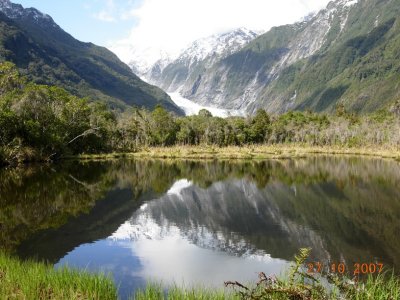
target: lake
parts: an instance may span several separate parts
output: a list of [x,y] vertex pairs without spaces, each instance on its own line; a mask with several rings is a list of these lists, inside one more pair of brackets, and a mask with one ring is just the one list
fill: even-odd
[[111,272],[119,288],[122,300],[150,281],[181,284],[223,287],[223,282],[228,280],[255,281],[259,272],[279,274],[285,271],[300,247],[312,247],[311,261],[320,262],[327,266],[333,262],[342,262],[350,269],[357,263],[383,263],[388,268],[393,268],[397,271],[400,265],[400,164],[394,161],[369,158],[320,156],[307,158],[259,161],[173,161],[151,160],[71,161],[50,165],[36,165],[0,170],[0,246],[22,258],[34,258],[51,262],[57,267],[65,265],[96,271]]

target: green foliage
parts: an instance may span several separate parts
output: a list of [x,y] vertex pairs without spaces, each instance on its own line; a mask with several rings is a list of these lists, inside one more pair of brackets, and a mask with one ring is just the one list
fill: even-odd
[[107,142],[110,137],[109,132],[115,122],[115,116],[102,104],[91,104],[85,99],[81,99],[71,95],[63,89],[30,83],[21,84],[25,80],[18,75],[16,67],[8,63],[3,63],[0,67],[7,72],[0,72],[0,90],[4,92],[0,96],[0,147],[5,148],[8,153],[8,161],[32,160],[20,154],[27,151],[23,149],[33,148],[36,153],[36,159],[49,159],[66,153],[95,152],[108,150],[109,146]]
[[400,282],[398,278],[394,274],[388,276],[380,274],[376,277],[368,276],[367,280],[363,283],[358,284],[353,288],[347,289],[345,296],[346,299],[363,300],[377,300],[396,299],[400,299]]
[[299,277],[290,283],[287,278],[277,278],[273,276],[267,276],[263,273],[258,274],[260,279],[255,286],[250,286],[235,282],[228,281],[224,284],[234,289],[237,293],[232,293],[222,290],[202,288],[187,288],[174,286],[169,288],[164,287],[160,284],[149,284],[143,289],[138,290],[132,299],[142,300],[175,299],[187,300],[202,299],[230,299],[234,300],[238,299],[247,300],[259,299],[278,300],[291,300],[295,299],[308,300],[334,300],[338,299],[355,300],[377,300],[398,299],[400,296],[400,282],[397,277],[393,275],[388,277],[380,275],[376,277],[369,276],[365,282],[356,283],[350,280],[345,277],[332,279],[331,285],[328,289],[319,279],[299,269],[295,274]]
[[256,143],[260,143],[264,141],[270,126],[270,119],[268,115],[265,110],[261,109],[258,109],[255,116],[252,120],[251,123],[249,130],[249,136],[251,141]]
[[212,117],[211,111],[210,113],[209,111],[205,109],[201,109],[198,113],[199,116],[202,117]]
[[241,298],[240,297],[226,291],[222,290],[210,289],[202,287],[192,288],[184,288],[176,286],[169,287],[168,290],[159,284],[153,283],[154,284],[149,284],[143,289],[139,289],[131,299],[140,300],[194,300],[223,300],[227,299],[238,300]]
[[[250,109],[268,107],[269,111],[280,113],[291,109],[304,111],[311,109],[317,112],[334,112],[337,103],[343,103],[349,112],[362,113],[371,113],[379,109],[384,109],[399,98],[398,76],[400,68],[400,28],[399,23],[400,7],[397,1],[368,0],[349,7],[344,7],[339,3],[330,4],[329,30],[324,33],[325,28],[316,22],[322,18],[322,13],[308,21],[276,27],[257,37],[240,50],[223,58],[213,57],[213,61],[206,60],[196,63],[195,70],[166,67],[159,82],[165,87],[171,86],[172,80],[178,78],[179,83],[184,84],[185,92],[191,94],[193,98],[201,97],[212,102],[214,97],[222,98],[226,106],[238,99],[250,99],[247,91],[255,90],[258,98],[250,104]],[[182,62],[174,62],[178,64],[185,68]]]
[[[50,20],[44,25],[42,19],[39,23],[32,18],[18,18],[11,20],[1,14],[0,19],[0,46],[1,60],[6,60],[15,63],[20,70],[27,74],[30,80],[38,84],[53,85],[64,88],[74,95],[88,98],[106,103],[112,108],[124,109],[130,106],[145,107],[152,109],[158,104],[178,114],[184,113],[172,101],[168,95],[157,87],[144,82],[132,72],[128,66],[123,63],[111,52],[105,48],[97,46],[91,43],[84,43],[75,39]],[[9,84],[13,84],[13,78],[9,78]]]
[[289,285],[294,287],[295,283],[296,275],[299,274],[303,277],[302,279],[304,280],[304,274],[300,273],[300,269],[302,268],[304,263],[305,263],[311,252],[311,248],[300,248],[298,254],[296,254],[294,258],[295,262],[292,266],[289,275]]
[[[342,299],[357,300],[361,299],[374,300],[399,299],[400,295],[400,282],[396,276],[389,276],[379,275],[375,277],[369,276],[366,281],[357,283],[349,280],[345,277],[340,279],[331,277],[331,285],[328,289],[316,275],[309,274],[301,268],[309,253],[307,249],[300,249],[301,252],[294,265],[295,270],[293,279],[272,277],[267,277],[264,273],[260,273],[259,280],[255,286],[247,286],[237,282],[225,282],[226,286],[234,287],[236,294],[223,290],[209,289],[200,287],[196,288],[185,288],[174,286],[165,289],[161,284],[148,284],[145,289],[139,289],[131,299],[147,299],[151,300],[168,299],[180,299],[184,300],[201,299],[265,299],[278,300],[301,299],[308,300]],[[67,268],[55,269],[47,264],[30,261],[23,262],[4,254],[0,253],[0,294],[8,298],[35,299],[117,299],[117,289],[110,278],[102,274],[90,274],[84,271],[78,271]]]
[[151,130],[152,140],[152,144],[165,146],[174,144],[176,139],[177,125],[173,117],[170,113],[160,106],[157,106],[152,113],[152,123]]
[[114,284],[110,278],[101,274],[90,274],[84,271],[78,271],[65,268],[55,270],[53,266],[32,261],[25,261],[23,262],[4,254],[0,252],[0,294],[7,299],[63,299],[67,300],[82,299],[117,299],[117,290]]
[[1,79],[0,84],[1,88],[0,91],[0,95],[2,95],[8,92],[21,87],[25,82],[24,81],[15,67],[11,62],[3,62],[5,63],[0,64],[0,77]]
[[119,113],[109,110],[105,104],[98,102],[90,102],[85,98],[79,98],[60,88],[34,84],[25,80],[10,63],[0,64],[0,91],[0,159],[1,163],[40,160],[51,160],[70,154],[120,152],[135,152],[142,146],[196,145],[237,146],[256,144],[299,143],[318,146],[335,145],[350,147],[359,147],[371,145],[381,145],[396,146],[400,145],[399,122],[396,103],[391,109],[379,110],[373,114],[365,116],[348,113],[343,103],[337,104],[336,115],[317,114],[311,111],[293,111],[277,116],[269,116],[265,110],[259,109],[254,116],[221,118],[212,116],[208,111],[202,109],[197,116],[177,117],[161,106],[157,106],[153,111],[142,109],[134,109]]
[[279,278],[271,276],[267,276],[263,273],[259,274],[259,280],[255,286],[247,286],[236,281],[231,281],[225,282],[225,285],[233,288],[241,299],[250,299],[293,300],[291,299],[313,300],[346,299],[351,300],[366,299],[370,300],[381,299],[398,299],[400,292],[400,280],[394,275],[387,277],[381,274],[376,277],[369,276],[365,283],[363,281],[357,282],[348,279],[345,275],[339,278],[336,274],[328,274],[326,278],[328,279],[330,286],[323,282],[319,274],[315,273],[309,273],[304,269],[304,265],[310,254],[311,249],[307,248],[299,249],[299,254],[295,256],[295,261],[291,268],[289,277],[283,277]]
[[[398,48],[400,35],[396,20],[392,13],[397,9],[397,4],[386,3],[383,9],[388,10],[385,18],[380,18],[380,23],[371,30],[367,22],[371,22],[371,18],[360,18],[356,12],[350,14],[345,27],[334,34],[335,38],[332,43],[327,42],[314,56],[301,61],[303,68],[296,68],[299,62],[284,69],[273,86],[268,88],[275,96],[276,92],[282,99],[282,94],[286,98],[290,97],[290,92],[296,91],[297,97],[294,105],[295,109],[305,110],[310,108],[319,111],[333,112],[338,103],[345,103],[348,112],[371,112],[384,108],[396,99],[398,92],[398,88],[396,84],[396,73],[400,66],[393,48]],[[381,10],[378,14],[372,0],[368,3],[362,13],[368,15],[382,15]]]

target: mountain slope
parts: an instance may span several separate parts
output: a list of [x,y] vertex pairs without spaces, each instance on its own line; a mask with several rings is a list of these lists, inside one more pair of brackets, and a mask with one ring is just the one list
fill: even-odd
[[399,75],[400,71],[400,0],[336,0],[329,3],[325,9],[301,22],[290,25],[279,26],[256,38],[237,51],[211,61],[204,59],[196,62],[202,68],[196,68],[187,75],[187,68],[177,60],[165,67],[160,76],[151,82],[170,91],[179,89],[182,96],[202,104],[230,109],[243,109],[252,114],[259,108],[266,108],[269,112],[280,113],[290,110],[298,110],[333,111],[338,103],[343,103],[348,110],[359,112],[369,112],[388,106],[400,97]]
[[239,28],[229,32],[200,39],[195,41],[174,60],[169,62],[165,60],[160,60],[148,71],[142,75],[150,82],[170,92],[174,92],[178,90],[183,86],[187,86],[190,81],[192,89],[196,90],[196,82],[200,82],[202,74],[206,72],[214,64],[221,59],[234,53],[247,44],[257,36],[257,33],[244,28]]
[[64,31],[54,22],[50,16],[44,14],[33,8],[24,9],[21,5],[14,4],[7,0],[0,0],[0,60],[8,60],[13,62],[33,80],[38,83],[60,86],[79,96],[88,96],[93,99],[103,100],[117,107],[123,108],[127,105],[143,106],[152,108],[159,104],[178,113],[183,113],[163,91],[144,82],[131,72],[128,66],[122,63],[113,53],[102,47],[89,43],[80,42]]
[[[311,109],[317,111],[333,111],[337,103],[343,103],[348,110],[359,112],[370,112],[387,106],[400,98],[399,76],[400,66],[400,31],[399,23],[400,1],[396,0],[389,1],[365,0],[356,4],[352,0],[353,6],[342,6],[349,10],[342,22],[332,22],[324,43],[319,51],[309,58],[298,62],[283,69],[278,78],[269,86],[262,89],[259,95],[259,102],[249,108],[263,107],[264,106],[274,111],[280,111],[290,109]],[[345,1],[335,2],[343,5]]]

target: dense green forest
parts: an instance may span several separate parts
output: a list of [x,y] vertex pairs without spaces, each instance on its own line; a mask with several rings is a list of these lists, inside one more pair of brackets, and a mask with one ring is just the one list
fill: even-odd
[[337,106],[336,113],[332,115],[293,111],[280,115],[269,115],[263,110],[259,109],[254,116],[221,118],[212,116],[207,110],[201,110],[198,115],[183,117],[177,116],[158,105],[153,111],[136,108],[123,112],[111,110],[106,105],[73,96],[62,88],[36,84],[28,81],[11,62],[0,63],[0,161],[7,163],[41,160],[53,160],[63,156],[85,153],[133,152],[144,146],[197,145],[208,144],[222,147],[232,145],[295,143],[316,146],[329,146],[358,147],[374,145],[396,147],[400,146],[400,102],[384,110],[380,110],[370,115],[358,115],[347,113],[343,106]]

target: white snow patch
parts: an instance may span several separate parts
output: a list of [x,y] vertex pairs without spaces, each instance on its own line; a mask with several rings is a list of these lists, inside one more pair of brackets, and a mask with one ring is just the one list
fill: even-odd
[[378,15],[375,20],[374,25],[374,27],[377,27],[379,24],[379,19],[380,15]]
[[167,192],[167,194],[172,194],[180,196],[182,190],[189,187],[193,185],[193,183],[192,182],[187,180],[188,179],[183,179],[176,181],[172,186]]
[[257,37],[258,34],[246,28],[242,27],[226,33],[222,34],[218,34],[196,40],[189,47],[183,51],[178,59],[190,61],[190,65],[196,61],[200,61],[205,59],[210,56],[215,55],[222,55],[225,51],[227,55],[228,54],[235,52],[247,44],[252,40]]
[[130,41],[121,41],[107,47],[116,54],[120,59],[126,63],[140,75],[145,75],[151,71],[152,67],[157,65],[162,69],[175,60],[181,60],[186,61],[189,65],[213,56],[225,56],[238,50],[262,33],[260,32],[255,32],[245,28],[239,28],[232,31],[225,33],[202,38],[191,43],[187,46],[177,51],[167,51],[160,47],[153,46],[149,47],[129,46]]
[[358,0],[350,0],[352,1],[348,1],[344,6],[349,7],[354,5],[358,3]]
[[200,105],[192,101],[181,96],[178,92],[173,92],[175,93],[169,93],[169,95],[175,104],[184,110],[185,114],[188,116],[193,115],[197,115],[198,113],[201,109],[205,109],[209,111],[214,116],[220,117],[237,116],[244,116],[246,112],[239,110],[231,110],[213,107]]

